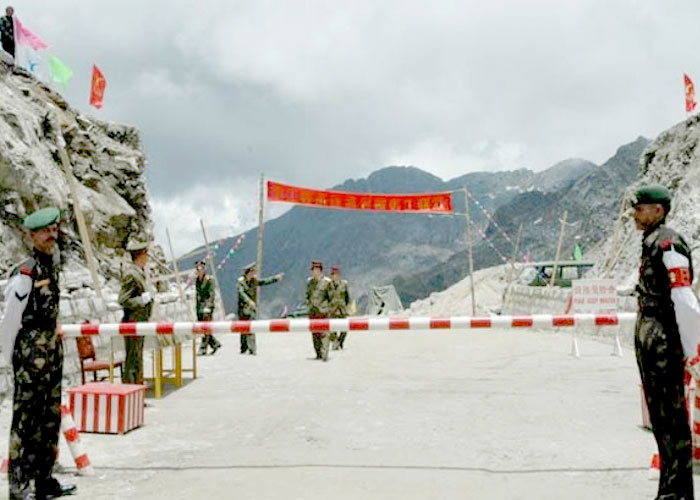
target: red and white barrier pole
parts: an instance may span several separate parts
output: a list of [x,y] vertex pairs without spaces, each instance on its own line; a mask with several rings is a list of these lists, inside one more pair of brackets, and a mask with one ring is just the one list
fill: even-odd
[[504,329],[615,326],[625,323],[630,323],[636,321],[636,313],[623,312],[608,314],[529,315],[517,316],[453,317],[397,317],[318,319],[301,318],[241,321],[197,322],[121,323],[105,324],[69,324],[59,326],[59,332],[65,337],[94,336],[114,337],[121,336],[147,336],[180,334],[269,333],[367,331],[404,331],[490,329]]
[[72,455],[77,467],[79,474],[91,476],[94,472],[87,455],[83,449],[80,440],[78,430],[75,424],[69,409],[67,405],[61,405],[61,429],[68,444]]

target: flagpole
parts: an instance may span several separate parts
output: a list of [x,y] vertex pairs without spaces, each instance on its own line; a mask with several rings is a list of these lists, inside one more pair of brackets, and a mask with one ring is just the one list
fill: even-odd
[[209,244],[204,224],[200,218],[200,223],[205,243],[205,246],[207,254],[207,259],[210,265],[214,284],[219,301],[220,309],[222,312],[222,317],[226,316],[225,304],[222,296],[221,291],[217,277],[216,268],[212,252],[210,250]]
[[98,277],[95,258],[92,251],[92,247],[84,217],[80,205],[76,182],[72,172],[72,165],[68,157],[65,149],[66,143],[58,121],[56,118],[54,122],[58,132],[57,137],[57,146],[61,162],[73,200],[73,204],[80,237],[82,242],[86,260],[96,294],[102,300],[103,296]]
[[[259,187],[259,204],[258,219],[259,223],[258,227],[257,244],[256,268],[258,280],[262,279],[263,263],[263,247],[264,225],[264,198],[265,192],[264,177],[264,173],[261,173]],[[257,299],[256,308],[256,317],[260,317],[258,314],[261,308],[262,299],[261,294],[261,288],[258,283],[256,294]]]
[[468,192],[466,186],[463,187],[465,206],[466,232],[468,247],[468,259],[470,283],[472,311],[472,316],[476,315],[476,309],[475,290],[473,274],[473,247],[471,233],[471,223],[469,207],[469,201]]

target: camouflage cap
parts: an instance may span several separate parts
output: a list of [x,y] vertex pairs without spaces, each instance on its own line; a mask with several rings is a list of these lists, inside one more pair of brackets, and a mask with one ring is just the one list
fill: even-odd
[[51,206],[43,208],[32,213],[25,218],[23,222],[23,227],[29,230],[39,230],[57,222],[60,216],[60,210],[55,207]]
[[251,270],[256,269],[257,263],[258,262],[254,261],[247,264],[242,268],[244,272],[247,272]]
[[668,210],[670,209],[672,197],[671,193],[665,186],[658,184],[652,184],[648,185],[642,186],[635,191],[632,201],[632,206],[636,206],[642,204],[651,204],[658,203],[664,206]]
[[323,265],[321,261],[313,260],[311,263],[311,269],[318,268],[322,270],[323,270]]

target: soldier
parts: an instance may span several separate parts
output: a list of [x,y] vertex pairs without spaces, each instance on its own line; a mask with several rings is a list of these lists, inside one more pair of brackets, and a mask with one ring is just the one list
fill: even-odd
[[[237,281],[238,303],[238,318],[241,320],[251,320],[256,318],[258,313],[257,304],[257,294],[258,286],[264,286],[281,281],[285,273],[279,273],[271,277],[263,278],[259,281],[256,277],[256,263],[252,262],[243,268],[243,275],[239,277]],[[252,355],[256,355],[256,339],[254,333],[244,334],[243,332],[240,336],[240,353],[244,355],[247,351]]]
[[637,362],[645,392],[652,428],[661,459],[661,472],[657,499],[693,499],[692,458],[692,446],[684,395],[684,367],[697,378],[698,370],[698,324],[700,312],[696,298],[690,287],[693,279],[692,259],[689,247],[678,233],[664,224],[671,207],[671,194],[664,186],[649,185],[640,188],[635,193],[633,218],[638,229],[644,232],[639,282],[637,286],[639,312],[635,332],[635,347]]
[[[212,321],[215,304],[215,292],[212,280],[206,273],[206,264],[203,260],[197,262],[195,266],[197,274],[196,283],[196,311],[198,321]],[[212,352],[212,356],[222,346],[211,333],[205,333],[202,339],[199,352],[200,355],[206,355],[207,350],[207,346],[211,346]]]
[[[312,275],[307,280],[306,300],[308,306],[309,318],[313,319],[328,318],[330,307],[330,292],[331,280],[324,275],[322,263],[318,261],[312,261],[311,268]],[[316,353],[316,359],[321,359],[325,362],[328,361],[329,341],[329,332],[312,332],[312,338],[314,349]]]
[[14,18],[13,20],[14,11],[13,7],[9,6],[6,9],[6,14],[7,15],[0,17],[0,39],[3,50],[9,54],[14,58],[15,56],[15,37]]
[[[148,262],[148,243],[144,240],[132,239],[127,244],[125,249],[131,253],[132,263],[129,263],[123,273],[121,290],[119,296],[119,303],[123,308],[123,322],[147,322],[151,316],[153,304],[153,299],[147,289],[145,270]],[[125,360],[122,375],[122,383],[143,384],[143,352],[144,338],[140,336],[125,336],[124,340],[125,346]]]
[[[76,485],[60,485],[51,473],[57,456],[60,425],[61,389],[63,354],[63,347],[56,331],[59,302],[59,285],[60,258],[57,248],[59,209],[48,206],[29,215],[23,223],[33,247],[31,256],[12,270],[5,291],[5,311],[0,328],[4,365],[12,363],[14,379],[13,413],[9,441],[9,464],[8,475],[10,499],[35,499],[52,498],[75,493]],[[35,491],[30,490],[33,479]]]
[[[344,318],[348,316],[348,307],[350,303],[350,298],[348,288],[348,284],[346,280],[341,279],[340,271],[339,267],[335,266],[331,268],[330,299],[330,318]],[[334,350],[343,349],[345,339],[347,335],[346,331],[338,333],[332,332],[330,336],[330,341],[332,342]]]

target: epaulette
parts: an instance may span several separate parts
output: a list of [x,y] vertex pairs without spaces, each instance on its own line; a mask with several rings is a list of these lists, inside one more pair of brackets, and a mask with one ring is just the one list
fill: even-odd
[[670,249],[673,245],[673,241],[669,239],[665,239],[661,241],[660,241],[658,245],[658,247],[662,250],[666,250]]

